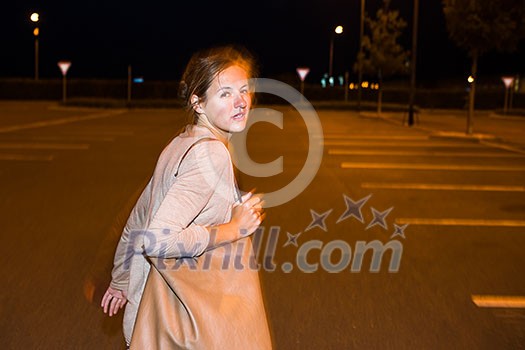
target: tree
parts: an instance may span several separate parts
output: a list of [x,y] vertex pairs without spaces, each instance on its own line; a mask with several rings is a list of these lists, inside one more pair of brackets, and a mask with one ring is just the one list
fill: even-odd
[[[370,36],[366,34],[363,38],[363,56],[357,58],[362,60],[362,67],[363,71],[369,74],[377,74],[379,84],[377,109],[379,115],[381,112],[382,104],[383,78],[398,74],[407,72],[407,63],[409,53],[397,42],[407,24],[403,19],[399,17],[399,11],[393,11],[389,10],[389,1],[385,0],[383,8],[377,11],[375,20],[367,16],[365,22],[370,32]],[[356,63],[354,70],[359,69]]]
[[471,134],[473,130],[472,124],[474,112],[475,92],[479,57],[489,51],[495,50],[503,52],[512,52],[517,48],[519,41],[525,37],[525,2],[521,0],[443,0],[443,10],[446,22],[447,30],[452,41],[461,48],[467,51],[471,59],[471,75],[473,79],[469,93],[469,110],[467,120],[467,134]]

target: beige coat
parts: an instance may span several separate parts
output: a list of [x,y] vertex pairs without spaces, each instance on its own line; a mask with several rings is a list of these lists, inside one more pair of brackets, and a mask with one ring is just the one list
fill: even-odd
[[222,246],[216,246],[206,227],[230,222],[232,205],[241,199],[235,182],[231,158],[226,146],[204,127],[193,126],[188,128],[171,142],[162,152],[150,181],[142,193],[130,215],[119,242],[115,256],[111,287],[127,291],[128,300],[124,315],[124,337],[132,349],[271,349],[271,342],[257,270],[253,267],[254,256],[250,237]]

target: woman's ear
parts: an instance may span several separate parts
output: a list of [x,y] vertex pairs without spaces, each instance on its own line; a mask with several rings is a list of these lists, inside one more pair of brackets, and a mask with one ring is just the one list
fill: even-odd
[[204,112],[203,111],[200,105],[200,100],[198,96],[196,95],[192,95],[191,98],[191,103],[192,107],[195,112],[200,114]]

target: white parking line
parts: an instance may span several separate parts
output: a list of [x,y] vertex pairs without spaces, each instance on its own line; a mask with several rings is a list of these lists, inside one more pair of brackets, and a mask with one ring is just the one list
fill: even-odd
[[0,161],[51,161],[55,158],[54,157],[53,155],[32,155],[10,154],[0,154]]
[[85,150],[89,149],[90,144],[78,143],[80,144],[74,143],[40,143],[0,143],[0,149],[42,149],[65,150]]
[[0,127],[0,133],[4,133],[28,129],[38,128],[57,125],[65,124],[80,121],[90,120],[95,119],[108,117],[113,116],[124,113],[124,110],[117,110],[113,111],[82,116],[63,118],[51,120],[15,125]]
[[73,130],[68,132],[66,135],[73,135],[77,136],[78,135],[82,136],[101,135],[114,137],[115,136],[132,136],[136,133],[130,130],[103,130],[89,129],[91,130],[87,130],[75,131]]
[[479,307],[492,308],[525,308],[525,296],[512,296],[490,295],[472,295],[471,297],[473,302]]
[[481,144],[491,147],[501,149],[505,149],[503,150],[514,152],[525,155],[525,149],[520,148],[516,146],[516,147],[508,145],[497,143],[485,141],[481,141]]
[[512,186],[490,185],[481,185],[459,184],[435,184],[413,183],[362,183],[361,188],[386,189],[403,189],[426,190],[439,190],[462,191],[483,191],[506,192],[525,192],[525,186]]
[[395,140],[413,140],[411,141],[417,140],[421,141],[423,140],[427,140],[430,138],[427,136],[419,136],[409,135],[405,136],[399,135],[373,135],[351,134],[325,134],[323,139],[331,139],[354,140],[390,140],[388,141]]
[[372,146],[376,147],[380,146],[389,147],[445,147],[468,148],[477,148],[484,147],[477,143],[469,143],[447,142],[433,142],[429,141],[423,142],[414,141],[398,142],[386,141],[382,142],[374,141],[370,141],[362,140],[364,141],[354,140],[325,140],[324,143],[325,146],[363,146],[368,147]]
[[[116,139],[112,137],[102,136],[77,136],[73,135],[53,136],[35,136],[31,135],[31,136],[16,137],[16,141],[26,142],[24,141],[56,141],[61,142],[76,141],[99,142],[112,142]],[[3,140],[8,141],[5,137]],[[15,140],[14,138],[11,140]]]
[[478,219],[466,219],[444,218],[396,218],[395,222],[400,225],[408,224],[411,225],[444,226],[462,226],[505,227],[525,227],[525,220],[500,220]]
[[487,157],[504,158],[514,158],[525,157],[524,154],[489,152],[482,153],[478,152],[439,152],[417,151],[369,150],[361,150],[339,149],[328,149],[328,155],[354,155],[359,156],[363,155],[370,156],[417,156],[448,157],[469,157],[474,158],[479,157],[483,158]]
[[493,166],[463,165],[441,164],[408,163],[370,163],[348,162],[341,163],[341,168],[346,169],[388,169],[411,170],[443,170],[466,171],[525,171],[525,167],[521,166],[512,167],[506,166]]

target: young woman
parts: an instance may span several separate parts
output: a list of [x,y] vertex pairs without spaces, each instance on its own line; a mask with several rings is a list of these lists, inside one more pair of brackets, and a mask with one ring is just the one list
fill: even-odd
[[102,300],[102,308],[112,316],[126,304],[124,316],[124,337],[131,349],[270,349],[272,344],[250,237],[264,219],[262,196],[251,193],[241,196],[235,181],[231,158],[226,145],[232,133],[241,131],[245,128],[252,101],[252,87],[250,79],[256,76],[254,61],[246,52],[232,47],[219,47],[196,53],[191,59],[182,77],[180,93],[193,117],[193,121],[161,153],[152,177],[139,198],[129,217],[116,250],[111,282]]

